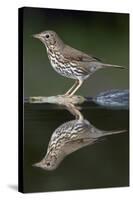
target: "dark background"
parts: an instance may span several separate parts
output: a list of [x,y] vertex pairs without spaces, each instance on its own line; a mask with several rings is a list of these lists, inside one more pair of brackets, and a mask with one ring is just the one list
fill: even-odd
[[[38,33],[44,30],[53,30],[57,32],[64,41],[70,45],[87,53],[97,56],[105,62],[125,66],[126,70],[114,69],[106,69],[100,70],[90,77],[78,91],[78,95],[89,96],[95,95],[102,91],[114,88],[123,89],[128,88],[128,77],[129,33],[129,15],[125,14],[79,11],[62,10],[34,8],[23,8],[23,58],[24,80],[24,96],[44,96],[62,94],[73,84],[73,80],[59,76],[52,68],[47,57],[45,48],[39,40],[33,38],[32,34]],[[54,130],[64,122],[69,121],[74,118],[68,112],[62,108],[45,105],[25,104],[24,109],[24,168],[23,172],[24,184],[24,192],[36,192],[93,188],[112,187],[128,186],[129,182],[129,151],[128,131],[124,134],[120,134],[108,137],[104,140],[91,146],[88,146],[68,156],[55,171],[50,172],[31,166],[35,163],[38,162],[45,156],[49,140]],[[85,118],[95,126],[100,129],[107,130],[128,129],[128,111],[120,110],[116,110],[112,111],[104,109],[92,108],[84,108],[82,112]]]

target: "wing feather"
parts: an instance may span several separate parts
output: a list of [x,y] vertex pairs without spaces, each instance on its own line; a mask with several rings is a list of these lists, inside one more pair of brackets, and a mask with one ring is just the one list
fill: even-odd
[[86,54],[82,52],[67,45],[66,45],[63,50],[63,55],[66,59],[70,59],[72,61],[77,61],[88,62],[92,62],[101,61],[101,60],[91,55]]

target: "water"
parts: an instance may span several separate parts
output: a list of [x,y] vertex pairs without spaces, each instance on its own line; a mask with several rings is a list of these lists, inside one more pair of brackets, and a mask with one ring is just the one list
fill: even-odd
[[111,110],[103,109],[99,107],[92,106],[90,107],[84,106],[81,112],[85,119],[89,121],[93,126],[101,130],[120,130],[125,129],[128,130],[124,133],[114,135],[106,136],[105,139],[100,140],[93,144],[85,147],[67,156],[60,164],[55,170],[51,171],[44,170],[40,168],[34,167],[32,165],[37,162],[41,161],[46,154],[49,141],[55,129],[65,122],[75,119],[64,107],[54,105],[46,104],[25,104],[24,111],[24,192],[39,192],[50,191],[71,190],[80,189],[101,188],[112,187],[129,186],[129,146],[128,123],[128,110]]

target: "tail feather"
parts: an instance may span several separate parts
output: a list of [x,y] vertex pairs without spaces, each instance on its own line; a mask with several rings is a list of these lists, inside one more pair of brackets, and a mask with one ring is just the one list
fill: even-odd
[[107,64],[103,64],[103,66],[108,67],[113,67],[123,69],[125,69],[125,67],[117,65]]
[[126,128],[125,130],[121,130],[113,131],[105,131],[104,135],[110,135],[123,133],[127,132]]

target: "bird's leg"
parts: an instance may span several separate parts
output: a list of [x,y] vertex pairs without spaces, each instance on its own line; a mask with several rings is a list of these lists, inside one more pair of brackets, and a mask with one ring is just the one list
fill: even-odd
[[79,111],[77,106],[73,105],[72,103],[69,103],[65,105],[67,109],[71,114],[72,112],[72,116],[73,114],[77,120],[83,120],[84,118],[80,111]]
[[70,93],[69,94],[68,96],[70,97],[74,95],[75,92],[79,89],[83,82],[83,80],[78,80],[78,84],[74,90]]
[[79,83],[77,79],[74,84],[64,95],[65,96],[69,96],[67,95],[71,94],[72,90],[74,90],[74,89]]

